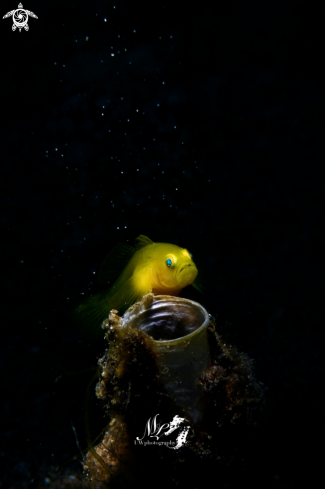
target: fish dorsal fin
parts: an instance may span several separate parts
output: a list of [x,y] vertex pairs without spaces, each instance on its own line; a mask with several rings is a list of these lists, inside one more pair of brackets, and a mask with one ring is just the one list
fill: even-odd
[[152,244],[154,244],[155,243],[146,236],[142,235],[141,235],[135,239],[135,247],[138,249],[145,246]]
[[99,271],[98,280],[98,285],[106,285],[109,283],[111,284],[115,281],[125,268],[136,251],[136,249],[128,244],[118,243],[109,253],[105,259]]

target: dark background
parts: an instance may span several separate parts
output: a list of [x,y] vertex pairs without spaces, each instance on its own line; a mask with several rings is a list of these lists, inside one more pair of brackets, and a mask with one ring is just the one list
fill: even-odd
[[[65,463],[79,453],[72,425],[75,429],[82,449],[86,448],[84,421],[85,390],[106,344],[81,337],[72,326],[67,313],[96,288],[96,273],[109,250],[118,242],[131,243],[141,233],[154,240],[174,243],[190,249],[210,289],[203,297],[192,288],[183,294],[201,302],[217,320],[218,331],[256,361],[257,377],[267,386],[267,414],[256,438],[246,441],[253,455],[242,461],[249,486],[268,488],[323,487],[321,424],[324,411],[324,387],[322,358],[324,354],[324,144],[325,108],[323,64],[325,7],[305,1],[232,1],[180,6],[177,2],[44,2],[24,0],[23,7],[36,13],[38,19],[29,18],[29,32],[11,32],[12,18],[1,20],[1,133],[1,333],[1,487],[18,488],[45,487],[55,478],[51,470],[66,463],[58,473],[78,474],[80,462]],[[103,428],[102,410],[92,398],[91,423],[94,435]],[[18,6],[7,0],[1,3],[1,16]]]

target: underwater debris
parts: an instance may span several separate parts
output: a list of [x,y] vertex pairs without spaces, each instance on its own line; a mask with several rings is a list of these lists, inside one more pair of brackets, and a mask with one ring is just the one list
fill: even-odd
[[[201,485],[212,476],[218,463],[218,481],[222,482],[222,471],[244,446],[246,437],[250,435],[263,404],[263,385],[254,378],[252,360],[232,346],[227,345],[216,332],[214,321],[199,303],[179,297],[148,294],[135,304],[121,318],[114,309],[103,323],[109,347],[99,362],[101,377],[96,387],[96,396],[103,401],[105,411],[111,420],[102,442],[94,448],[105,464],[100,463],[89,450],[84,467],[85,473],[96,488],[127,486],[138,483],[145,487],[152,485],[152,478],[159,474],[160,483],[179,484],[190,477],[192,483]],[[177,433],[180,450],[170,450],[167,445],[174,446]],[[166,441],[170,431],[174,432],[174,441]],[[181,424],[178,433],[173,420],[178,420]]]
[[[103,482],[107,483],[114,476],[116,480],[119,476],[124,479],[123,473],[123,469],[130,482],[132,479],[130,470],[125,470],[126,463],[132,463],[132,453],[130,449],[130,443],[125,422],[122,416],[114,416],[111,420],[100,444],[95,447],[95,451],[98,457],[95,457],[92,451],[89,451],[84,462],[84,471],[91,476],[91,482]],[[92,484],[93,487],[102,487],[96,484],[95,486]]]

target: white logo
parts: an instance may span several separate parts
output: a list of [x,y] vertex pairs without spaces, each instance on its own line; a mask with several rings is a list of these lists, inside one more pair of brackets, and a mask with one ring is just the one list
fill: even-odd
[[12,16],[13,20],[12,30],[14,31],[18,28],[20,32],[23,27],[27,32],[29,30],[28,21],[28,16],[38,19],[38,17],[32,12],[28,10],[22,9],[23,5],[19,2],[18,9],[8,12],[3,16],[3,19],[7,18],[11,16]]
[[[136,437],[135,444],[145,445],[165,445],[169,448],[176,450],[182,447],[186,444],[186,438],[190,428],[190,426],[180,426],[187,420],[176,415],[170,423],[166,423],[162,425],[157,424],[156,419],[159,414],[158,414],[148,420],[142,438]],[[165,437],[169,435],[173,432],[179,428],[180,430],[175,442],[171,440],[165,441],[159,441],[159,438],[163,436]],[[150,438],[155,438],[157,441],[150,441]]]

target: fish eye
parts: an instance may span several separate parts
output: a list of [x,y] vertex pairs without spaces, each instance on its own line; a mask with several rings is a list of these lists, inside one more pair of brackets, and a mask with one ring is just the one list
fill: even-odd
[[170,267],[172,265],[172,261],[169,257],[166,261],[167,266]]
[[193,257],[193,256],[191,252],[189,252],[189,253],[191,257],[192,259]]

